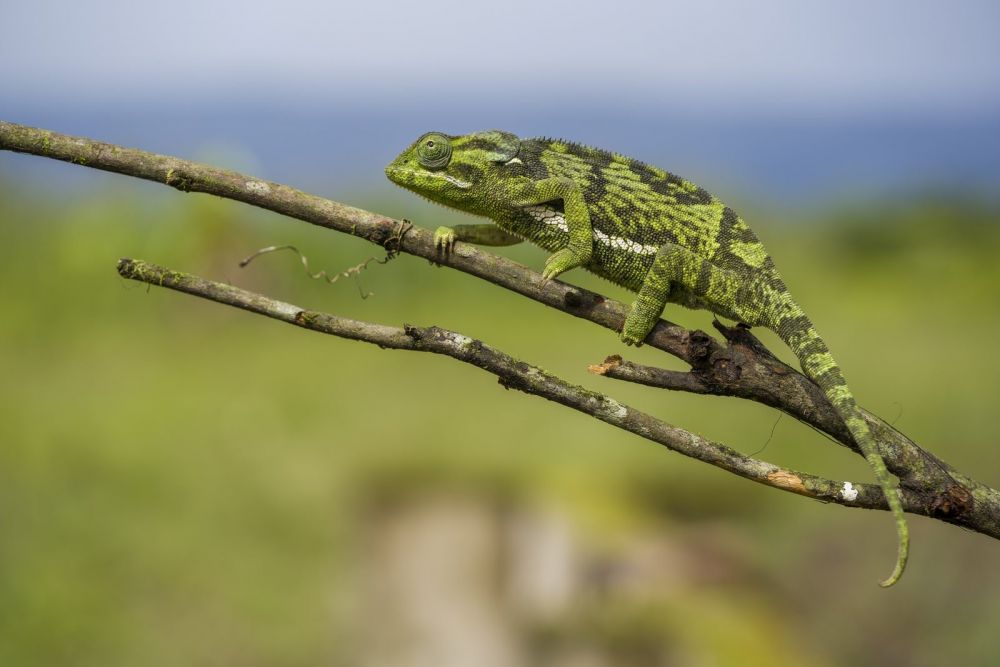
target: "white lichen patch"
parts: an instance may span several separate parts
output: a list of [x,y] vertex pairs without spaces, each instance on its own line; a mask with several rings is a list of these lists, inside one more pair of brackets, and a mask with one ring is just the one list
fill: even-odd
[[244,188],[250,193],[263,196],[269,194],[271,190],[269,184],[259,181],[247,181]]
[[602,402],[600,410],[610,418],[616,421],[622,421],[627,417],[628,411],[627,407],[612,399],[605,398]]
[[856,500],[858,496],[858,489],[854,488],[852,482],[846,481],[843,486],[840,492],[842,499],[848,502],[852,502]]
[[473,339],[469,337],[462,334],[456,333],[451,333],[449,336],[454,344],[460,347],[464,347],[473,344]]

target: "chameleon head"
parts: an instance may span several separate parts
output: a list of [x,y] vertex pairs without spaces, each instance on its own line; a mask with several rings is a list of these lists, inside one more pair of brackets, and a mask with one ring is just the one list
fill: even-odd
[[458,136],[452,136],[437,132],[425,133],[386,167],[386,174],[391,181],[431,200],[461,210],[481,210],[482,206],[477,206],[483,196],[504,174],[502,168],[516,159],[520,148],[520,140],[513,134],[494,130]]

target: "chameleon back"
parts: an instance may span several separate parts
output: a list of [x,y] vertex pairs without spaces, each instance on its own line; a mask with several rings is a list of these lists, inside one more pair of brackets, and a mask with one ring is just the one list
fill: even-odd
[[[777,292],[785,292],[785,287],[773,263],[755,234],[735,211],[695,184],[669,172],[622,155],[565,141],[537,138],[522,140],[518,158],[522,163],[515,173],[537,180],[553,176],[569,178],[580,184],[589,210],[594,231],[594,260],[585,268],[633,291],[638,291],[658,249],[667,243],[677,244],[720,267],[738,274],[748,281],[764,281]],[[553,252],[565,246],[567,229],[559,204],[547,204],[514,211],[508,220],[497,220],[499,224]],[[731,314],[680,292],[673,301],[688,306],[710,309],[726,316]]]

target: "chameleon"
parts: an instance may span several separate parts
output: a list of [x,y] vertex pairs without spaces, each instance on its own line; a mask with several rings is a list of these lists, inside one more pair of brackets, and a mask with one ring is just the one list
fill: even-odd
[[509,132],[494,130],[461,135],[432,132],[422,135],[385,168],[389,180],[438,204],[490,219],[492,223],[439,227],[433,236],[436,247],[447,254],[458,241],[490,246],[508,246],[527,240],[549,252],[542,274],[545,282],[579,266],[636,294],[619,336],[626,345],[640,345],[653,328],[668,303],[707,311],[744,324],[770,329],[794,352],[806,376],[819,386],[853,436],[881,488],[894,518],[898,540],[897,560],[891,575],[879,584],[885,588],[897,582],[905,569],[909,548],[909,534],[897,481],[888,471],[841,370],[808,316],[792,297],[767,250],[749,226],[734,210],[689,180],[623,155],[567,141],[545,138],[521,138]]

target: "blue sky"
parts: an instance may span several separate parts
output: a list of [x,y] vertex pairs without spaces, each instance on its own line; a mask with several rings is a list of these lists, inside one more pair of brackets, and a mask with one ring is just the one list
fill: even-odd
[[[184,156],[217,159],[220,154],[249,156],[232,166],[261,170],[263,176],[309,186],[336,181],[349,190],[382,183],[381,166],[414,137],[429,129],[458,133],[498,126],[523,135],[561,136],[635,155],[712,187],[731,186],[731,191],[832,198],[843,192],[968,188],[996,196],[1000,186],[1000,1],[720,0],[675,2],[501,1],[347,2],[196,0],[0,0],[0,118]],[[54,174],[35,162],[0,155],[0,172],[12,177]]]
[[191,96],[252,96],[275,90],[312,102],[354,95],[488,94],[492,96],[623,94],[633,99],[709,109],[731,105],[845,113],[858,110],[963,111],[1000,107],[1000,2],[981,0],[949,2],[907,1],[722,0],[691,2],[543,2],[520,0],[487,3],[453,0],[418,2],[355,2],[170,0],[4,1],[0,73],[4,88],[26,102],[93,101],[140,95],[155,99]]

